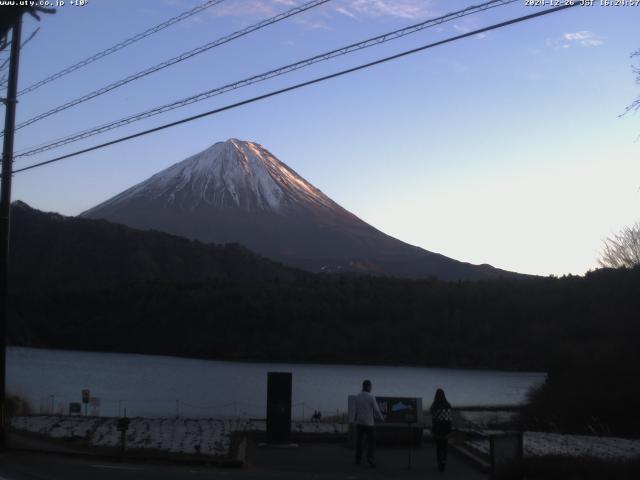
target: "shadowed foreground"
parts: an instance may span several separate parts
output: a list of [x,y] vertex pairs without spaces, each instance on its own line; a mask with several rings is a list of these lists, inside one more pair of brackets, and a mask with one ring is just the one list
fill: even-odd
[[163,479],[234,478],[281,479],[361,479],[376,478],[409,479],[454,478],[458,480],[470,480],[487,478],[456,455],[450,455],[448,470],[443,474],[438,472],[434,462],[435,453],[431,444],[413,450],[411,471],[407,471],[407,450],[403,448],[380,448],[377,453],[378,468],[373,470],[366,466],[353,465],[353,451],[339,444],[303,444],[297,449],[253,447],[248,459],[249,465],[244,468],[233,469],[213,468],[200,466],[153,463],[131,463],[96,457],[64,456],[37,453],[9,452],[0,455],[0,477],[7,480],[27,480],[46,478],[52,480],[84,480],[88,478],[94,480]]

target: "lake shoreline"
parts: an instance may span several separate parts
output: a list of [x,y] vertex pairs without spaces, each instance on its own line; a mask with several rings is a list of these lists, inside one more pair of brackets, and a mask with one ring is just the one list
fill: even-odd
[[66,352],[91,353],[114,355],[127,355],[148,356],[173,359],[197,360],[249,364],[283,364],[307,366],[312,365],[325,366],[323,367],[334,366],[338,367],[347,366],[364,367],[421,368],[477,372],[492,372],[539,375],[548,373],[542,370],[507,368],[495,368],[479,366],[432,365],[405,363],[362,362],[358,363],[314,360],[306,361],[299,360],[293,361],[283,359],[245,358],[236,358],[178,355],[159,353],[145,353],[125,351],[105,350],[93,350],[58,348],[10,344],[6,347]]
[[96,404],[88,407],[103,415],[115,416],[125,409],[130,416],[163,416],[168,415],[222,417],[240,416],[255,417],[256,413],[262,414],[266,405],[268,371],[290,372],[292,376],[292,408],[297,416],[304,418],[316,411],[322,411],[323,416],[346,412],[348,396],[359,392],[364,378],[373,380],[375,395],[420,398],[429,405],[437,388],[444,388],[451,404],[470,406],[513,406],[525,403],[527,391],[545,382],[546,373],[526,373],[491,370],[393,366],[293,363],[238,362],[149,355],[43,349],[10,346],[7,350],[7,390],[27,401],[35,413],[67,413],[72,403],[82,402],[81,392],[88,389]]

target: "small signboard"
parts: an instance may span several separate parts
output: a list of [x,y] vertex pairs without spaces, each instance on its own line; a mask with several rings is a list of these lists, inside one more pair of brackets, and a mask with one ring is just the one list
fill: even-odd
[[[423,424],[422,398],[408,397],[375,396],[376,400],[381,411],[385,417],[385,424]],[[348,401],[349,418],[352,423],[355,418],[355,396],[349,396]]]
[[422,403],[421,399],[408,397],[388,397],[376,397],[377,402],[380,409],[385,416],[386,422],[393,423],[417,423],[422,420]]
[[[422,409],[422,398],[413,397],[374,396],[381,411],[385,417],[385,422],[376,421],[376,437],[378,444],[402,445],[417,446],[421,445],[424,425],[424,417]],[[350,427],[349,432],[350,444],[355,447],[356,396],[351,394],[348,398],[348,406]]]
[[82,392],[82,403],[87,404],[90,402],[90,390],[88,389],[83,389]]
[[91,413],[92,416],[99,416],[100,410],[100,398],[98,397],[91,397],[90,399]]
[[80,415],[81,413],[81,403],[77,402],[73,402],[69,403],[69,414],[72,415]]

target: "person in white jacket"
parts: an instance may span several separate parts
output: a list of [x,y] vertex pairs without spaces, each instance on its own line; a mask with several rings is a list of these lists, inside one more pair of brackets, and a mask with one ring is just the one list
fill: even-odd
[[364,380],[362,387],[362,391],[356,396],[355,405],[356,441],[356,452],[355,463],[360,464],[363,451],[363,437],[367,436],[367,461],[372,468],[375,468],[375,459],[374,455],[375,451],[375,419],[376,415],[381,421],[384,421],[384,416],[380,410],[375,397],[371,394],[372,388],[372,384],[370,380]]

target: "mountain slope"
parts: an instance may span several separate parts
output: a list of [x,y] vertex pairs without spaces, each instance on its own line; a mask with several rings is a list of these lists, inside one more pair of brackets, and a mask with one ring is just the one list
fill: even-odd
[[258,144],[231,139],[219,143],[162,171],[146,180],[82,214],[86,218],[101,218],[141,229],[154,229],[206,242],[224,243],[237,242],[260,254],[284,263],[312,271],[348,271],[413,278],[432,276],[447,280],[490,278],[509,273],[484,265],[478,266],[465,263],[409,245],[377,230],[337,204]]
[[298,272],[258,256],[239,245],[208,245],[160,232],[145,232],[105,221],[62,216],[33,209],[21,201],[13,204],[11,232],[11,261],[10,270],[12,290],[20,291],[79,290],[83,291],[146,283],[150,281],[177,282],[194,282],[217,279],[234,282],[277,281],[294,279],[304,272]]

